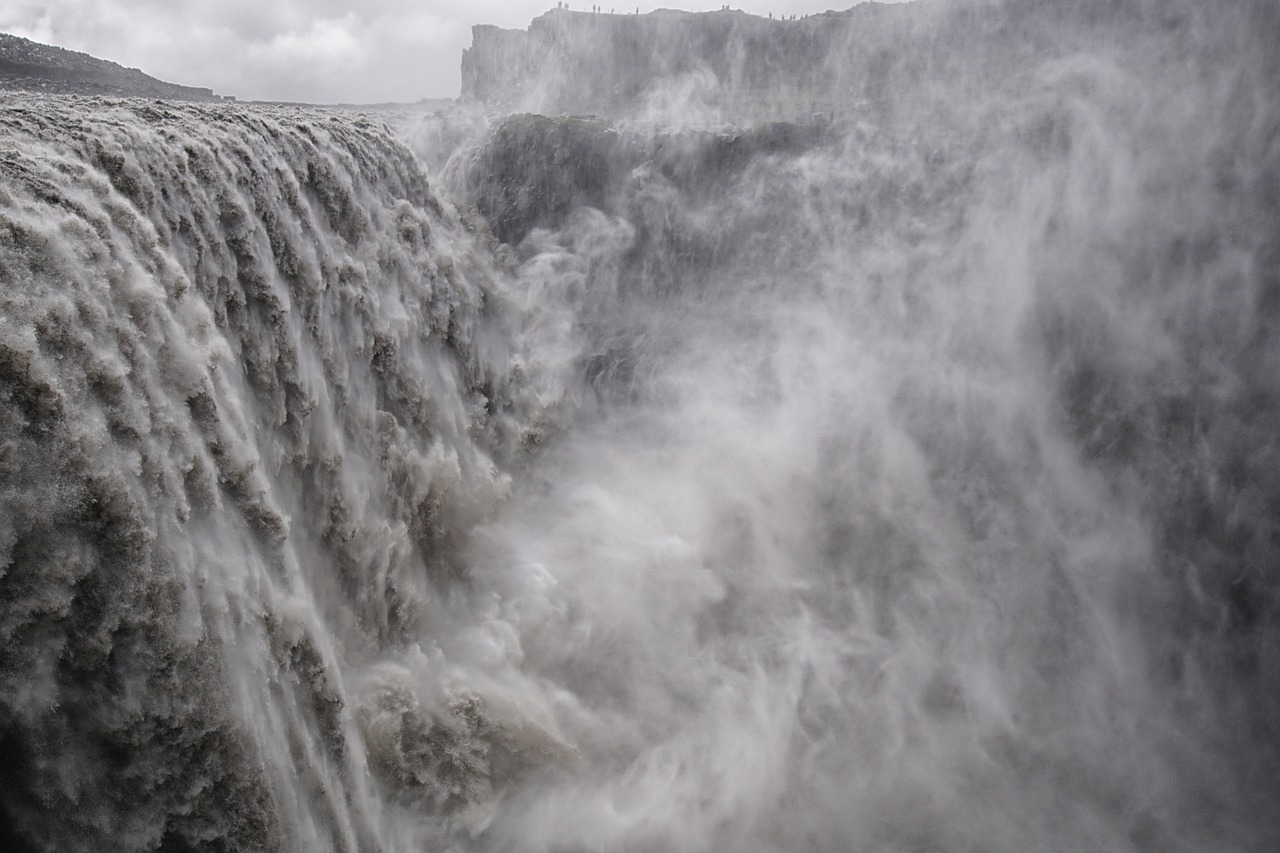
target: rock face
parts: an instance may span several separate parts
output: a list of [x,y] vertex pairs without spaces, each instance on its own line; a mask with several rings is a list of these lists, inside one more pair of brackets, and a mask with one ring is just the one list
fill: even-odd
[[804,88],[815,103],[823,101],[822,89],[835,80],[825,67],[834,39],[850,30],[853,18],[860,22],[881,18],[881,9],[869,7],[784,22],[733,11],[694,13],[664,10],[642,15],[597,14],[555,10],[534,19],[527,31],[504,30],[490,25],[473,27],[473,46],[462,55],[463,97],[490,103],[516,104],[540,112],[588,111],[608,115],[654,98],[667,87],[678,87],[687,95],[704,98],[712,88],[721,96],[732,91],[736,107],[759,107]]
[[[926,2],[890,6],[869,2],[849,9],[783,20],[732,10],[702,13],[661,10],[642,15],[596,14],[555,10],[534,19],[527,31],[510,31],[491,26],[474,27],[472,48],[463,53],[463,97],[544,112],[590,112],[609,116],[642,109],[715,107],[728,119],[791,119],[812,113],[847,110],[850,104],[882,99],[887,78],[916,79],[936,57],[987,39],[1010,22],[1004,12],[968,4],[966,9]],[[944,15],[954,19],[940,27],[938,19]],[[949,47],[942,51],[942,33]]]
[[906,91],[918,103],[941,85],[952,100],[995,89],[1008,92],[1048,58],[1069,56],[1080,48],[1079,35],[1103,21],[1113,33],[1174,31],[1186,24],[1187,4],[1164,4],[1139,0],[1072,0],[1053,4],[1044,0],[921,0],[899,4],[863,3],[852,8],[783,20],[730,10],[702,13],[661,10],[641,15],[551,11],[533,20],[526,32],[483,25],[474,27],[472,48],[463,52],[462,98],[518,110],[545,113],[719,118],[727,122],[810,119],[814,114],[837,117],[874,112],[878,118],[892,117]]
[[156,79],[134,68],[128,68],[78,52],[39,43],[13,35],[0,33],[0,89],[72,94],[147,97],[186,100],[218,100],[212,89],[172,84]]
[[611,215],[633,215],[631,186],[639,168],[651,172],[657,180],[672,182],[694,196],[737,175],[758,158],[773,155],[798,155],[832,140],[831,126],[818,124],[767,123],[747,130],[716,132],[697,130],[666,133],[620,128],[602,119],[590,117],[552,117],[525,114],[511,117],[498,126],[474,159],[465,177],[466,191],[499,239],[515,246],[535,227],[560,227],[573,209],[585,204]]

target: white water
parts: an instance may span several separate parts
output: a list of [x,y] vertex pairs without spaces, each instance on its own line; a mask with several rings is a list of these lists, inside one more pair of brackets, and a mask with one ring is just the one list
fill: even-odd
[[1016,85],[849,122],[824,146],[755,158],[699,189],[638,168],[608,214],[585,208],[509,251],[467,226],[391,133],[361,118],[292,111],[7,98],[0,205],[0,471],[0,735],[8,765],[1,792],[14,831],[40,849],[547,850],[1270,850],[1276,843],[1278,647],[1275,564],[1275,301],[1280,166],[1273,48],[1238,23],[1198,22],[1176,40],[1048,58]]

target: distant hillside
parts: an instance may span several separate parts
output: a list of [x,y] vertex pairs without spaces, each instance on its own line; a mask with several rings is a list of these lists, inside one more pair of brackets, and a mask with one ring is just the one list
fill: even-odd
[[152,77],[135,68],[126,68],[114,62],[96,58],[86,54],[36,42],[10,34],[0,33],[0,90],[20,90],[75,94],[147,97],[186,100],[218,100],[212,89],[171,84]]

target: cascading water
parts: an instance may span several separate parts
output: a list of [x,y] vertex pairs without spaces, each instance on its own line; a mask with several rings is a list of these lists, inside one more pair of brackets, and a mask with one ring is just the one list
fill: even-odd
[[900,99],[816,125],[673,130],[584,119],[511,117],[452,158],[440,196],[404,142],[361,116],[315,111],[6,96],[0,116],[0,749],[4,835],[31,849],[633,851],[1271,850],[1280,842],[1280,615],[1277,611],[1277,289],[1280,285],[1280,41],[1273,6],[1238,2],[1219,18],[1190,4],[1129,31],[1100,16],[1064,33],[1062,50],[1021,60],[1016,80],[946,70]]
[[506,494],[510,481],[494,467],[528,440],[554,393],[516,345],[521,314],[493,255],[432,196],[412,155],[368,123],[302,112],[10,98],[4,110],[3,338],[4,370],[3,654],[7,808],[19,832],[61,849],[143,849],[221,844],[236,849],[397,848],[409,842],[387,817],[375,776],[432,808],[471,795],[479,780],[435,766],[404,741],[413,725],[465,761],[473,752],[466,694],[454,695],[430,632],[449,603],[432,589],[463,575],[458,540]]

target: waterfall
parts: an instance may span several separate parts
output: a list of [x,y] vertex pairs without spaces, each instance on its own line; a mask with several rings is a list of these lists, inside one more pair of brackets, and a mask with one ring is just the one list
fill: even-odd
[[460,715],[471,694],[454,689],[431,629],[453,619],[440,592],[466,573],[457,549],[466,532],[509,492],[509,465],[554,405],[557,391],[519,341],[524,315],[508,273],[478,234],[433,195],[416,160],[381,127],[322,114],[263,109],[10,97],[4,112],[3,265],[4,498],[3,727],[9,756],[5,788],[20,829],[63,849],[140,849],[217,841],[236,849],[363,849],[400,842],[372,779],[433,807],[470,795],[479,781],[437,770],[427,740],[467,752],[476,722]]
[[2,95],[0,117],[0,837],[39,850],[659,851],[1271,850],[1280,840],[1280,581],[1276,574],[1280,492],[1280,302],[1280,38],[1273,6],[1237,2],[1219,16],[1190,4],[1118,25],[1095,3],[1042,55],[1019,55],[1015,74],[934,54],[901,73],[918,88],[854,104],[838,117],[744,127],[559,116],[462,116],[453,130],[335,110]]

